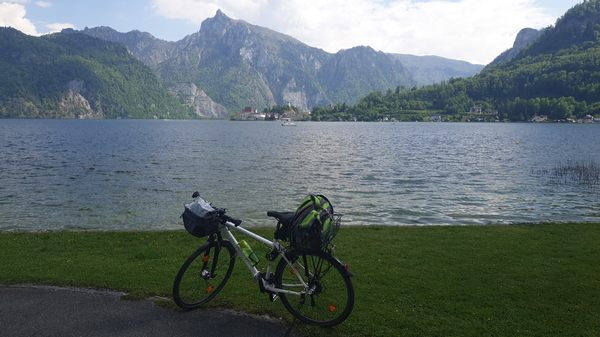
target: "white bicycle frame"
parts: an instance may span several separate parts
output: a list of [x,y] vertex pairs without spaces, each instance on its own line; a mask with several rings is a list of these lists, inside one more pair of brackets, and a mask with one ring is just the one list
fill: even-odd
[[302,278],[299,272],[295,273],[300,284],[285,284],[285,286],[292,287],[301,287],[306,291],[300,292],[296,292],[275,287],[275,286],[267,281],[271,279],[273,263],[275,261],[269,261],[265,277],[264,278],[260,277],[261,273],[256,267],[252,265],[248,258],[244,255],[236,239],[231,232],[231,228],[249,237],[266,245],[277,252],[287,263],[290,267],[295,268],[287,258],[283,252],[285,248],[275,239],[270,241],[244,228],[238,226],[228,221],[224,225],[220,227],[220,232],[228,239],[235,249],[237,253],[245,264],[248,269],[252,274],[255,282],[262,282],[265,290],[275,293],[280,293],[291,294],[299,296],[303,294],[310,294],[311,289],[308,289],[308,285]]

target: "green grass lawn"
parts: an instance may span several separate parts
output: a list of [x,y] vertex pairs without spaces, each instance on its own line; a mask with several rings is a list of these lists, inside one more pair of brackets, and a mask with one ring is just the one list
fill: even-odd
[[[337,255],[356,275],[353,279],[356,292],[355,308],[348,320],[335,328],[323,329],[297,323],[293,332],[310,336],[592,336],[600,336],[600,223],[495,226],[367,227],[359,228],[343,227],[334,242],[338,247]],[[182,263],[203,242],[182,231],[157,232],[64,232],[42,233],[0,233],[0,284],[31,283],[108,289],[129,292],[132,298],[151,296],[170,297],[173,279]],[[279,302],[271,303],[266,294],[262,294],[239,259],[233,276],[225,288],[207,307],[224,307],[280,317],[291,323],[292,317]],[[263,261],[259,266],[266,268],[266,247],[254,242],[253,247]],[[256,231],[266,237],[272,237],[273,229]],[[162,304],[175,308],[172,302]]]

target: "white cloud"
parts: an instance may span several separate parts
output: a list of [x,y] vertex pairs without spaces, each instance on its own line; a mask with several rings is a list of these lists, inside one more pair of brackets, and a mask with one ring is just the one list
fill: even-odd
[[0,26],[5,26],[12,27],[21,31],[26,34],[31,35],[38,35],[36,28],[31,21],[25,18],[26,11],[23,5],[12,3],[0,3]]
[[53,6],[53,4],[49,2],[43,1],[38,1],[36,2],[35,3],[35,4],[43,8],[45,8]]
[[438,0],[422,2],[414,0],[268,0],[152,0],[152,6],[157,14],[167,18],[186,20],[199,26],[204,19],[213,17],[219,8],[228,16],[290,35],[309,45],[333,52],[364,44],[386,52],[422,55],[435,55],[483,64],[489,63],[496,56],[511,46],[519,30],[527,27],[540,28],[553,24],[556,18],[550,17],[534,4],[534,0]]
[[[38,33],[36,27],[29,19],[25,18],[26,14],[26,10],[24,6],[20,4],[3,2],[5,3],[0,3],[0,27],[5,26],[12,27],[21,31],[26,34],[36,36],[43,35]],[[52,33],[59,32],[63,29],[68,28],[75,28],[74,24],[66,23],[54,23],[45,25],[50,31],[46,33]],[[35,3],[42,7],[48,7],[53,5],[48,2],[40,1]],[[28,0],[24,0],[20,1],[25,4]]]

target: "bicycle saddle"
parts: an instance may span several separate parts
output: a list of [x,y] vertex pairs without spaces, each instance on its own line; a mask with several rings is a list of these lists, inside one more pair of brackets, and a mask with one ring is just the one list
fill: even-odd
[[295,213],[296,212],[285,212],[267,211],[267,216],[276,218],[280,223],[284,225],[288,225],[290,224]]

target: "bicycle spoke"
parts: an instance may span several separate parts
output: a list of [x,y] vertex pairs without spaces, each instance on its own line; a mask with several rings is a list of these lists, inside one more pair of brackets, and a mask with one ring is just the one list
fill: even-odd
[[353,308],[354,298],[353,288],[350,279],[343,266],[335,259],[328,254],[319,252],[310,254],[295,254],[289,258],[293,263],[291,267],[283,258],[277,267],[276,278],[276,285],[283,289],[301,293],[299,295],[289,294],[281,294],[282,302],[293,315],[306,323],[323,326],[332,326],[340,323],[347,318]]
[[173,298],[177,305],[186,309],[193,309],[204,303],[209,301],[222,289],[229,278],[233,269],[234,263],[235,252],[232,245],[227,241],[223,241],[220,243],[210,242],[204,245],[189,258],[184,264],[176,277],[173,289]]

